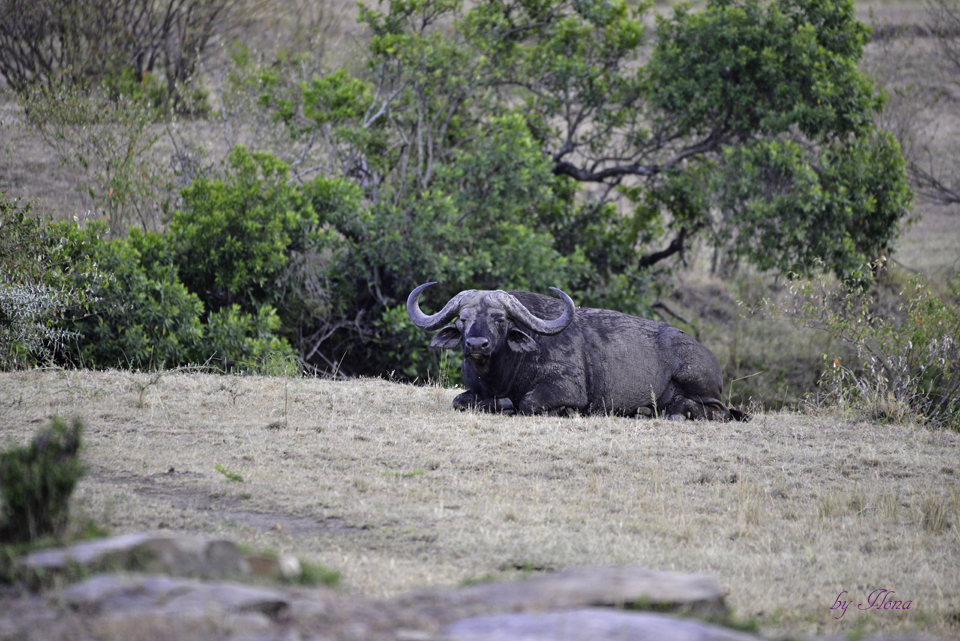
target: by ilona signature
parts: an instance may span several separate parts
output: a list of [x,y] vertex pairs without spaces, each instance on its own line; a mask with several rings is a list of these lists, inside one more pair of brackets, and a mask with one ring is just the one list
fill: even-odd
[[[879,589],[871,592],[867,599],[866,606],[862,603],[857,604],[858,609],[863,610],[868,610],[872,609],[881,610],[909,610],[913,600],[903,601],[895,598],[894,590]],[[833,606],[829,610],[839,610],[841,613],[833,618],[838,619],[842,618],[845,614],[849,605],[853,603],[852,599],[844,600],[842,598],[848,591],[842,591],[838,596]]]

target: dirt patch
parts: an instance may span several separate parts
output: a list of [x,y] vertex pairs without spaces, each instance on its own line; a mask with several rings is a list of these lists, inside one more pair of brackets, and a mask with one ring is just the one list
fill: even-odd
[[[174,470],[147,476],[114,473],[103,469],[88,472],[86,480],[110,485],[116,490],[124,488],[140,497],[159,503],[168,504],[178,509],[205,514],[214,526],[230,523],[245,526],[253,530],[268,531],[281,531],[295,535],[347,534],[362,528],[346,525],[342,517],[330,516],[298,517],[276,511],[261,512],[243,509],[245,500],[241,497],[220,492],[208,493],[189,487],[190,483],[177,483],[189,479],[204,479],[210,475],[194,472],[178,472]],[[170,527],[168,523],[161,521],[157,523],[158,530]]]

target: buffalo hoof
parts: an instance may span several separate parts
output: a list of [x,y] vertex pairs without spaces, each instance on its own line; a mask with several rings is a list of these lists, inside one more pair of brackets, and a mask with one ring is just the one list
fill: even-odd
[[553,417],[573,418],[581,416],[578,408],[567,406],[562,406],[557,408],[553,408],[548,410],[531,412],[531,414],[536,414]]
[[494,413],[500,413],[504,415],[515,415],[516,411],[512,401],[508,398],[495,398],[493,399],[486,399],[477,404],[479,410]]
[[479,399],[473,392],[465,392],[455,397],[453,404],[454,410],[465,411],[473,409],[477,411],[491,413],[500,413],[506,415],[513,415],[517,413],[512,402],[509,398],[499,398]]

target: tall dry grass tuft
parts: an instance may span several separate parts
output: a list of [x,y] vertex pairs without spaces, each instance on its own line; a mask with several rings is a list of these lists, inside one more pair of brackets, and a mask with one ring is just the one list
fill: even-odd
[[748,526],[753,526],[760,525],[761,521],[761,502],[762,496],[760,490],[755,484],[745,481],[742,477],[738,477],[736,484],[736,497],[738,513],[738,520],[742,521]]
[[951,522],[949,517],[948,504],[945,500],[937,496],[930,496],[923,498],[920,507],[920,524],[923,529],[928,531],[933,534],[938,535],[942,534],[950,528]]
[[839,516],[846,512],[845,503],[839,492],[830,492],[820,497],[817,506],[817,515],[822,520],[834,518]]

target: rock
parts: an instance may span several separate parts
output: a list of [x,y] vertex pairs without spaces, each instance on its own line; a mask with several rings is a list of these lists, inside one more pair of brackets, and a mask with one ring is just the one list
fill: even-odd
[[100,574],[70,586],[61,591],[61,600],[75,611],[98,615],[149,610],[158,612],[181,613],[192,610],[242,613],[257,612],[273,619],[280,619],[289,608],[288,599],[282,592],[261,587],[230,583],[207,583],[200,580],[136,574]]
[[529,639],[619,641],[665,639],[676,641],[759,641],[759,637],[689,619],[652,612],[624,611],[622,607],[666,609],[693,615],[721,615],[725,612],[724,595],[710,576],[658,572],[635,568],[577,568],[524,580],[416,593],[378,602],[324,588],[270,587],[196,578],[248,574],[293,578],[303,571],[295,557],[242,556],[230,541],[138,534],[87,542],[61,549],[34,552],[20,562],[36,572],[67,570],[74,562],[91,569],[147,568],[164,573],[196,575],[192,578],[129,572],[106,572],[49,592],[31,593],[22,587],[0,590],[0,639],[59,641],[83,639],[159,641],[189,639],[231,641],[317,639],[332,641],[519,641]]
[[442,631],[444,641],[642,641],[666,639],[673,641],[759,641],[759,637],[692,620],[652,612],[627,612],[606,608],[588,608],[560,612],[489,615],[464,619],[448,625]]
[[726,611],[723,592],[711,577],[704,575],[687,575],[624,567],[599,567],[595,568],[576,568],[520,581],[482,584],[450,591],[415,593],[398,599],[399,604],[431,615],[444,622],[497,612],[531,612],[600,606],[648,608],[699,615],[723,615]]
[[178,575],[217,578],[244,573],[250,570],[236,545],[228,540],[153,535],[149,534],[129,534],[82,542],[67,547],[33,552],[20,561],[23,566],[32,571],[65,572],[73,562],[89,570],[114,568],[140,570]]
[[[539,612],[514,610],[532,607],[530,597],[518,601],[505,597],[484,602],[491,611],[481,616],[457,616],[463,609],[438,616],[439,591],[430,599],[405,597],[377,602],[323,588],[262,587],[236,583],[130,573],[105,573],[45,594],[0,592],[0,639],[20,639],[24,641],[71,641],[79,639],[158,641],[219,639],[223,641],[283,640],[370,641],[483,641],[489,639],[512,641],[530,639],[574,641],[580,639],[619,641],[666,639],[673,641],[761,641],[759,637],[696,621],[652,612],[631,612],[611,608],[585,607]],[[522,594],[515,587],[543,582],[544,578],[489,585],[486,593]],[[567,573],[566,581],[577,574],[595,579],[611,569],[583,569]],[[449,603],[463,603],[465,593],[475,595],[476,587],[450,591]],[[625,569],[621,586],[630,586],[644,571]],[[568,587],[564,589],[569,594],[584,594]],[[412,602],[427,604],[422,610]],[[542,584],[536,593],[545,595]]]
[[190,610],[172,615],[168,613],[155,611],[141,612],[118,612],[92,620],[87,627],[91,638],[123,640],[134,639],[138,641],[206,641],[210,639],[278,639],[277,632],[274,625],[263,615],[249,613],[235,614]]
[[104,573],[71,585],[60,591],[60,601],[75,611],[85,614],[97,615],[103,612],[124,609],[137,610],[151,607],[192,590],[199,582],[193,579],[185,579],[162,576]]
[[75,612],[85,615],[88,629],[94,637],[108,639],[160,639],[219,638],[232,631],[271,637],[286,620],[289,610],[289,601],[282,592],[266,588],[230,583],[209,583],[194,579],[134,574],[111,574],[97,575],[61,590],[59,601]]

